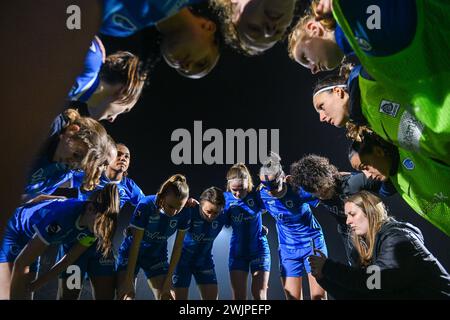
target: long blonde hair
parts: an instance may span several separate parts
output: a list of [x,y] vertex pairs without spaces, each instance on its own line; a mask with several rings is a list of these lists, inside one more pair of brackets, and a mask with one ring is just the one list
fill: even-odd
[[79,126],[80,130],[74,133],[74,138],[81,140],[86,145],[88,150],[79,163],[75,164],[76,168],[84,171],[85,175],[83,181],[83,189],[89,191],[95,189],[99,182],[101,175],[108,164],[108,159],[116,147],[114,141],[107,133],[106,129],[97,121],[91,118],[81,116],[75,109],[68,109],[63,113],[68,122],[64,130],[71,125],[75,125]]
[[351,235],[352,242],[354,247],[358,252],[361,266],[367,266],[371,263],[375,246],[375,239],[382,226],[390,219],[387,213],[386,207],[380,198],[372,193],[367,191],[362,191],[353,195],[352,195],[345,200],[345,203],[350,202],[359,207],[364,213],[368,220],[368,225],[369,225],[367,234],[359,236],[352,232]]
[[[304,14],[299,20],[295,26],[292,30],[288,37],[288,52],[290,57],[294,60],[294,51],[298,42],[303,40],[307,34],[306,30],[306,26],[308,22],[316,20],[317,14],[317,6],[319,2],[318,0],[314,0]],[[319,20],[320,24],[327,30],[334,31],[336,26],[336,21],[332,16]]]
[[227,191],[231,191],[230,186],[230,180],[239,179],[243,180],[247,180],[247,187],[246,192],[251,192],[252,191],[254,186],[252,177],[249,170],[245,164],[243,163],[236,163],[229,169],[226,175],[227,183],[226,189]]
[[120,207],[120,199],[117,184],[111,183],[106,185],[103,189],[97,192],[93,197],[92,201],[96,207],[99,213],[97,215],[94,224],[94,233],[98,240],[97,249],[101,252],[104,257],[106,257],[111,253],[113,244],[112,244],[114,235],[117,228],[117,224]]

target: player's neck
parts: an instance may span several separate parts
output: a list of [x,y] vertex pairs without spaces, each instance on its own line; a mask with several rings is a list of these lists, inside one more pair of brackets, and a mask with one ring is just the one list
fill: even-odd
[[108,167],[108,168],[105,173],[107,178],[112,181],[122,181],[123,177],[123,172],[119,170],[115,170]]

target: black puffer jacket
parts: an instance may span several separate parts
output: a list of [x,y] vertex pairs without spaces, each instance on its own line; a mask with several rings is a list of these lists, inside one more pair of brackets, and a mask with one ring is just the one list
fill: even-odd
[[371,265],[377,265],[381,271],[380,276],[379,289],[369,289],[367,283],[376,284],[374,273],[370,268],[352,267],[327,259],[322,270],[323,277],[318,280],[319,284],[336,299],[450,299],[450,276],[440,263],[425,247],[423,237],[419,229],[408,223],[399,222],[392,219],[383,225],[376,237],[372,261]]

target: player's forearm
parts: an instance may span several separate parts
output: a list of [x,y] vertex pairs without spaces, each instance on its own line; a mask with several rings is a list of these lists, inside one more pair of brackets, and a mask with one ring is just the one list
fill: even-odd
[[25,267],[20,265],[18,266],[15,265],[13,268],[10,291],[10,299],[13,300],[24,300],[28,298],[29,296],[29,292],[28,288],[29,282],[26,280],[28,279],[26,275],[25,268]]
[[127,270],[126,277],[127,275],[127,281],[132,281],[134,277],[135,267],[136,269],[137,260],[144,231],[142,230],[135,230],[134,232],[133,241],[130,249],[128,261]]
[[178,263],[181,256],[184,237],[185,235],[185,231],[179,231],[176,238],[173,249],[169,266],[168,270],[163,286],[164,290],[162,291],[166,291],[170,288],[172,276]]

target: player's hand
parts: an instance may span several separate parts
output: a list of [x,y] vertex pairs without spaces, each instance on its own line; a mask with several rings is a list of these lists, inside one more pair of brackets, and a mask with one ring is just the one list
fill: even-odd
[[321,279],[323,277],[322,270],[324,265],[327,258],[324,253],[317,249],[315,249],[313,254],[319,254],[317,255],[312,255],[308,257],[308,260],[310,264],[311,268],[311,272],[313,276],[317,279]]
[[326,18],[332,17],[332,8],[333,8],[332,4],[332,0],[320,0],[318,6],[317,4],[315,15],[316,13],[316,20],[318,21],[322,20]]
[[173,292],[172,294],[171,290],[169,290],[167,291],[161,292],[160,299],[161,300],[175,300],[174,297]]
[[121,286],[119,286],[118,291],[118,299],[123,300],[129,300],[134,299],[135,295],[135,290],[134,285],[132,280],[130,281],[125,281],[125,283]]
[[189,198],[186,203],[185,206],[186,207],[191,208],[197,206],[195,205],[199,205],[199,203],[196,199],[192,198]]

